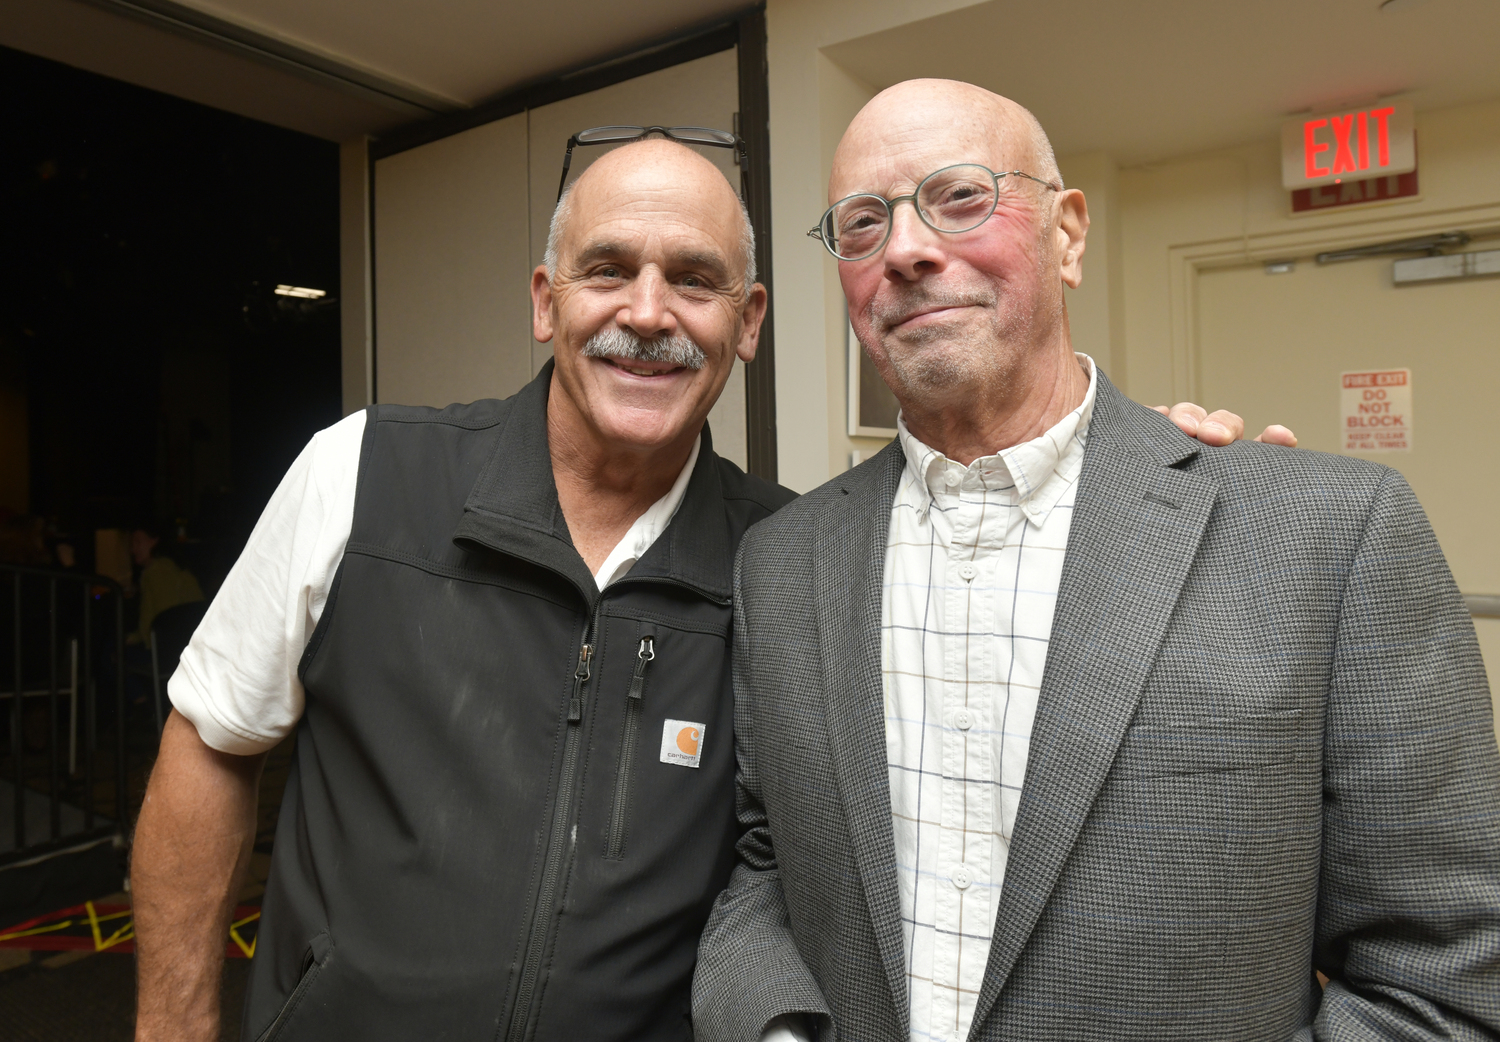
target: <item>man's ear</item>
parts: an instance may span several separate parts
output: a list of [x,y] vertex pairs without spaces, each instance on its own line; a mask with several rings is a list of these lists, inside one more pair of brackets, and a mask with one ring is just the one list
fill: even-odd
[[1075,189],[1069,189],[1062,192],[1057,202],[1058,214],[1055,236],[1061,280],[1071,288],[1078,288],[1082,281],[1082,257],[1085,251],[1087,231],[1090,224],[1085,197],[1082,192]]
[[533,335],[538,342],[546,342],[552,339],[554,332],[551,311],[553,295],[549,277],[545,266],[538,266],[533,273],[530,290],[533,304]]
[[752,286],[745,302],[741,309],[742,330],[739,342],[736,346],[736,353],[741,360],[747,363],[753,361],[757,353],[759,334],[767,309],[768,297],[766,288],[758,282]]

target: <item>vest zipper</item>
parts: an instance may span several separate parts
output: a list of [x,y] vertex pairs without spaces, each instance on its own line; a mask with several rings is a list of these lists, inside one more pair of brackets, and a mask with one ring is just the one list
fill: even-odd
[[[590,660],[593,650],[590,638],[596,631],[604,600],[601,595],[594,603],[588,625],[584,632],[570,700],[563,768],[543,870],[541,889],[533,914],[519,989],[506,1035],[507,1042],[526,1042],[531,1010],[543,960],[551,937],[555,897],[560,877],[570,861],[573,844],[570,839],[564,850],[564,840],[570,833],[583,707],[582,688],[590,677]],[[627,578],[620,582],[665,584],[699,591],[670,577]],[[714,603],[726,606],[729,600],[708,598]]]
[[525,1042],[530,1011],[551,931],[557,887],[573,847],[570,831],[583,708],[583,686],[590,678],[593,647],[588,641],[598,615],[597,610],[580,647],[569,704],[563,763],[543,872],[514,1010],[507,1036],[508,1042]]
[[627,696],[606,857],[615,860],[622,858],[627,829],[630,792],[643,707],[643,694],[647,667],[655,659],[654,634],[646,634],[640,641],[638,657]]

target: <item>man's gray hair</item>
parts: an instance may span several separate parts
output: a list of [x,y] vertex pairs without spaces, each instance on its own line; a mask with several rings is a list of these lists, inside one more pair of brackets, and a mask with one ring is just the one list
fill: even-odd
[[[550,282],[556,271],[558,244],[563,231],[572,216],[571,194],[579,181],[575,180],[566,187],[555,208],[551,217],[543,262]],[[739,199],[740,223],[739,243],[745,273],[744,286],[744,296],[748,296],[757,275],[755,237],[748,211],[743,201]]]

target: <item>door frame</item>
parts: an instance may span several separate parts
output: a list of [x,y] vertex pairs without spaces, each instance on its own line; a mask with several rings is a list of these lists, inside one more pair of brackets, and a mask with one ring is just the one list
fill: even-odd
[[1377,214],[1363,213],[1311,226],[1168,246],[1172,392],[1174,401],[1201,401],[1201,338],[1199,326],[1199,275],[1205,271],[1248,264],[1307,258],[1322,252],[1346,249],[1461,229],[1477,237],[1500,233],[1500,201],[1466,206],[1394,214],[1384,208]]

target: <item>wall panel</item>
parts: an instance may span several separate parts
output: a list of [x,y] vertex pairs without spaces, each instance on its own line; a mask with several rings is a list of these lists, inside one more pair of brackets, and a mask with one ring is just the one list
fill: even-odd
[[527,116],[523,113],[385,158],[375,163],[375,393],[378,401],[436,406],[514,394],[533,374],[529,312],[530,253],[527,202]]

